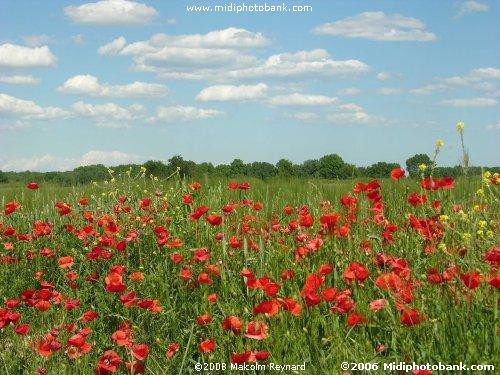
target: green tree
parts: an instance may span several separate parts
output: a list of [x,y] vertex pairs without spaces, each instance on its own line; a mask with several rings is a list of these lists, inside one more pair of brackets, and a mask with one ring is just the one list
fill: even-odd
[[267,179],[268,178],[276,175],[277,171],[274,165],[271,164],[266,162],[254,162],[247,166],[247,171],[248,175],[259,178],[263,179]]
[[318,171],[319,177],[330,179],[343,178],[351,177],[353,171],[351,167],[345,163],[339,155],[335,154],[330,154],[322,157],[319,161],[319,169]]
[[300,174],[304,176],[317,177],[320,165],[319,161],[314,159],[310,160],[307,160],[302,163],[298,168],[300,172]]
[[230,172],[232,176],[245,175],[247,174],[247,167],[245,163],[240,159],[235,159],[231,162],[230,166],[231,168],[231,172]]
[[295,167],[292,162],[286,159],[282,159],[277,162],[276,166],[278,175],[281,177],[291,177],[296,175],[296,171]]
[[173,173],[177,170],[179,170],[179,173],[181,177],[183,177],[190,176],[192,171],[192,162],[185,161],[180,155],[176,155],[174,156],[168,160],[168,166],[169,174]]
[[93,181],[100,181],[104,180],[109,177],[109,175],[105,166],[101,164],[91,165],[78,167],[74,169],[72,173],[70,172],[64,172],[60,175],[58,177],[64,181],[66,180],[65,176],[70,180],[72,179],[74,183],[79,184],[87,184]]
[[431,158],[426,154],[417,154],[413,156],[406,160],[406,168],[410,176],[411,177],[415,177],[419,176],[419,166],[420,164],[424,164],[430,167],[432,162]]
[[4,183],[8,182],[8,178],[6,174],[0,170],[0,183]]
[[374,178],[378,178],[389,177],[392,170],[401,167],[396,163],[378,162],[376,163],[371,165],[367,167],[364,171],[364,175],[368,177]]
[[146,173],[148,176],[151,174],[156,177],[163,178],[163,177],[167,177],[170,173],[169,167],[162,162],[162,161],[155,160],[151,160],[144,163],[142,167],[146,168]]

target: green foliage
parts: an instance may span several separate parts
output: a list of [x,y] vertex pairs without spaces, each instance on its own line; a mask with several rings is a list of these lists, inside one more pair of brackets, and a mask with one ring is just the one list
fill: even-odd
[[252,164],[248,165],[247,170],[247,172],[250,176],[259,178],[264,179],[274,176],[277,174],[277,170],[275,166],[269,163],[265,162],[253,162]]
[[0,183],[4,183],[8,182],[8,178],[6,174],[0,170]]
[[346,164],[340,156],[336,154],[331,154],[322,157],[319,161],[319,166],[318,173],[319,177],[330,179],[343,179],[351,177],[355,170],[350,165]]
[[432,161],[428,155],[426,154],[417,154],[413,156],[406,160],[406,168],[411,178],[412,177],[418,177],[420,173],[419,170],[419,166],[420,164],[424,164],[430,167],[432,163]]
[[296,175],[297,175],[297,171],[295,167],[292,162],[286,159],[281,159],[277,162],[276,166],[277,170],[277,174],[281,177],[292,177]]
[[400,165],[396,163],[378,162],[374,164],[373,164],[368,167],[365,168],[364,175],[365,176],[373,178],[381,178],[388,177],[393,169],[401,167],[400,166]]

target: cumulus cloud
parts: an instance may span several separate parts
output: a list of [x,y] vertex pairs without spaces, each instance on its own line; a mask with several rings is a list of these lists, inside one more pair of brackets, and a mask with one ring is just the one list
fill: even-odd
[[385,72],[379,72],[376,77],[377,77],[377,79],[381,81],[385,81],[391,79],[392,76],[391,73]]
[[79,24],[105,26],[127,26],[144,25],[149,23],[159,14],[154,8],[138,2],[125,0],[102,0],[94,3],[88,3],[77,6],[68,6],[64,8],[65,15],[71,19],[74,23]]
[[470,72],[464,75],[436,79],[436,83],[432,83],[421,87],[410,90],[410,93],[416,95],[425,95],[436,92],[454,89],[462,87],[472,87],[480,91],[492,92],[496,90],[496,86],[489,81],[500,78],[500,69],[489,67],[479,68],[471,70]]
[[176,105],[177,106],[162,107],[158,108],[157,113],[155,117],[149,119],[150,123],[161,122],[184,122],[197,120],[208,119],[220,116],[224,114],[223,112],[213,109],[203,109],[190,106],[186,106]]
[[79,161],[79,165],[85,166],[86,165],[103,164],[107,166],[116,166],[114,165],[133,163],[140,161],[142,158],[137,155],[123,152],[119,151],[113,151],[91,150],[86,153],[81,157]]
[[110,85],[106,83],[102,84],[99,81],[97,77],[90,75],[77,75],[67,80],[63,85],[58,88],[58,91],[68,94],[86,95],[98,97],[114,97],[118,98],[141,97],[161,97],[167,95],[169,91],[165,85],[140,82],[136,81],[132,83],[123,85]]
[[268,102],[273,105],[283,106],[287,105],[296,106],[317,106],[337,104],[339,99],[335,97],[330,97],[322,95],[309,95],[297,93],[292,94],[276,96]]
[[44,34],[39,34],[41,35],[33,35],[23,36],[22,38],[26,45],[30,47],[37,47],[49,44],[53,41],[52,37],[49,36]]
[[19,116],[29,119],[38,119],[42,120],[60,118],[66,118],[71,115],[69,112],[58,107],[41,107],[33,101],[20,99],[0,92],[0,112],[6,115]]
[[120,37],[107,44],[102,46],[98,49],[98,53],[102,55],[117,55],[123,48],[126,44],[126,40],[124,37]]
[[366,12],[331,23],[327,23],[316,27],[312,32],[320,35],[329,35],[350,38],[359,38],[377,41],[432,41],[436,39],[436,35],[425,30],[425,26],[419,19],[403,16],[399,14],[386,15],[384,12],[379,11],[377,12]]
[[57,62],[57,58],[53,55],[48,46],[34,47],[32,48],[8,43],[0,44],[0,67],[9,68],[22,68],[45,67],[50,67],[55,66]]
[[445,106],[458,107],[490,107],[498,105],[498,100],[490,98],[476,97],[478,98],[462,99],[453,99],[441,101],[440,104]]
[[489,7],[487,4],[481,3],[477,1],[464,1],[458,5],[458,9],[456,14],[456,18],[460,18],[464,16],[469,15],[474,13],[485,12],[489,11]]
[[303,122],[310,122],[315,120],[318,119],[319,116],[315,113],[307,112],[298,112],[288,116],[289,117],[295,120]]
[[70,37],[73,42],[74,43],[78,45],[83,44],[85,40],[84,41],[84,36],[82,34],[78,34]]
[[0,83],[14,84],[19,85],[35,85],[39,83],[40,79],[36,78],[31,75],[18,75],[6,76],[2,75],[1,77],[0,75]]
[[232,85],[217,85],[208,87],[204,89],[196,96],[196,100],[201,101],[241,101],[258,99],[265,97],[268,89],[267,85],[263,83],[261,83],[254,85],[242,85],[238,86]]
[[317,77],[339,75],[349,75],[367,72],[369,68],[366,64],[358,60],[334,60],[327,51],[320,49],[277,54],[270,56],[266,59],[260,59],[248,53],[247,49],[268,46],[271,41],[261,33],[239,28],[228,28],[201,34],[176,35],[156,34],[147,40],[127,44],[123,37],[118,38],[110,43],[99,48],[99,54],[108,55],[131,56],[133,63],[132,68],[137,71],[153,73],[164,79],[199,80],[226,81],[242,79],[256,79],[268,77],[278,78],[291,77]]
[[91,150],[79,157],[64,157],[48,154],[37,156],[21,158],[17,158],[3,161],[0,160],[0,169],[8,171],[49,171],[58,170],[60,171],[71,170],[77,167],[98,164],[103,164],[109,167],[121,164],[136,163],[144,161],[145,158],[138,155],[114,150],[110,151],[100,150]]
[[[74,114],[83,117],[94,119],[98,125],[104,127],[124,127],[127,126],[127,122],[137,119],[142,114],[142,106],[136,104],[128,107],[122,107],[114,103],[94,104],[85,103],[80,101],[73,104],[71,108]],[[123,121],[120,126],[117,121]],[[141,108],[137,108],[138,105]]]

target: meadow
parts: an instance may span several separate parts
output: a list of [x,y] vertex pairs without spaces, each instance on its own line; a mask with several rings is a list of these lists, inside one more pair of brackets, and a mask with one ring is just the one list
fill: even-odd
[[[453,180],[444,178],[408,179],[401,170],[382,180],[232,179],[202,178],[196,181],[181,179],[176,174],[163,181],[143,173],[118,175],[110,170],[107,182],[66,188],[40,182],[26,185],[1,184],[0,247],[0,372],[6,374],[96,374],[119,373],[173,374],[197,373],[195,363],[225,363],[226,371],[201,371],[205,373],[274,373],[269,370],[229,371],[230,364],[306,364],[306,371],[283,371],[287,373],[321,374],[364,373],[383,374],[382,364],[391,362],[488,364],[499,366],[498,314],[500,249],[498,245],[499,177],[489,174]],[[369,371],[353,371],[352,363],[373,363]],[[341,368],[341,362],[349,362],[350,370]]]

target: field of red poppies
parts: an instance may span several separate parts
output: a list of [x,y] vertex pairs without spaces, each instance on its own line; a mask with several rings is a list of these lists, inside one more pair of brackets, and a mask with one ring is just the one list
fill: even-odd
[[[150,178],[147,171],[117,176],[111,169],[108,182],[84,187],[63,188],[39,183],[1,188],[2,210],[0,217],[0,370],[2,374],[95,374],[122,373],[172,374],[197,373],[195,363],[225,364],[226,371],[203,371],[207,373],[231,372],[229,364],[304,364],[307,370],[286,371],[282,373],[328,374],[342,373],[341,362],[385,364],[389,362],[499,364],[498,314],[500,249],[498,245],[499,177],[485,172],[483,177],[407,179],[403,170],[394,170],[387,179],[366,181],[276,180],[266,181],[183,181],[174,177],[166,181]],[[373,368],[371,373],[387,373]]]

